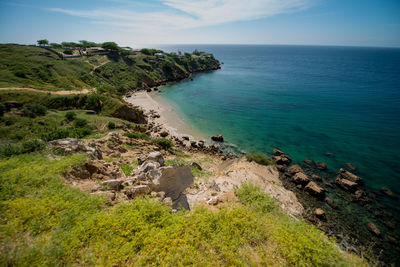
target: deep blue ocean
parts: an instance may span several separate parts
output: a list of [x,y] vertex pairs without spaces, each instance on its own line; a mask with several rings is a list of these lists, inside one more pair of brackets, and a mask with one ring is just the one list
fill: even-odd
[[[173,45],[160,47],[169,52],[191,52],[196,49],[213,53],[215,57],[224,63],[221,70],[200,74],[193,79],[165,87],[161,92],[161,96],[180,108],[187,120],[208,137],[221,132],[227,142],[237,145],[240,149],[249,152],[271,153],[275,147],[287,152],[295,162],[301,162],[306,158],[326,162],[329,170],[338,171],[346,162],[358,166],[358,174],[365,180],[366,186],[372,189],[378,189],[385,186],[396,192],[400,192],[400,49],[380,48],[310,46],[252,45]],[[325,153],[332,153],[334,157],[327,157]]]

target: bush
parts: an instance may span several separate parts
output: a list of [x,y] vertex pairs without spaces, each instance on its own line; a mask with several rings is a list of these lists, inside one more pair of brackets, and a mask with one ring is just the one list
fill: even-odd
[[87,125],[87,121],[86,119],[78,118],[76,120],[75,118],[74,125],[76,127],[85,127]]
[[92,128],[89,126],[85,126],[87,127],[79,127],[74,129],[74,137],[81,138],[85,137],[86,136],[91,134],[92,132]]
[[73,55],[73,50],[67,49],[63,51],[64,54],[69,55]]
[[263,154],[252,153],[248,153],[247,155],[246,153],[246,157],[249,162],[251,162],[253,161],[261,165],[273,165],[275,162],[270,158]]
[[4,114],[6,110],[6,106],[4,104],[0,104],[0,116],[1,118]]
[[131,132],[130,133],[126,133],[123,135],[130,138],[139,139],[150,140],[150,137],[148,135],[141,133]]
[[108,121],[108,129],[112,129],[111,130],[116,128],[116,127],[115,123],[110,121],[109,123]]
[[42,116],[46,115],[47,111],[47,108],[45,106],[38,104],[34,103],[30,103],[25,105],[26,109],[30,111],[36,115],[41,116]]
[[30,140],[22,142],[22,153],[28,153],[43,150],[46,146],[44,142],[40,140],[36,139],[32,139],[34,140]]
[[69,121],[71,121],[75,120],[76,116],[76,113],[72,111],[70,111],[65,114],[65,118]]
[[7,144],[0,146],[0,157],[9,157],[21,154],[34,152],[37,151],[43,150],[46,146],[44,142],[40,140],[34,139],[32,140],[28,140],[21,143],[11,144]]
[[168,139],[164,138],[157,138],[159,139],[155,139],[154,142],[156,144],[164,149],[168,149],[172,147],[173,145],[172,141]]
[[242,204],[249,206],[256,211],[265,213],[270,212],[276,209],[276,205],[274,200],[261,189],[260,187],[250,183],[243,183],[239,188],[235,188],[235,193],[238,198]]

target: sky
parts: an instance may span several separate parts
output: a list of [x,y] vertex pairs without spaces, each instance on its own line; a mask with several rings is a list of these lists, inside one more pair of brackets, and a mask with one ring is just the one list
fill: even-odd
[[114,41],[123,46],[140,47],[151,44],[277,44],[300,45],[336,45],[400,47],[400,0],[78,0],[0,0],[0,43],[34,44],[39,39],[47,39],[52,42],[88,40],[97,42]]

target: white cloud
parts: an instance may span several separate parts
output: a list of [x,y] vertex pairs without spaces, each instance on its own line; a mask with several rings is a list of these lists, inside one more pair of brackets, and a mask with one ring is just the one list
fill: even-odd
[[73,16],[89,18],[93,19],[94,23],[106,24],[121,27],[131,28],[133,31],[150,30],[161,32],[168,30],[179,30],[205,26],[215,25],[229,22],[251,20],[267,17],[283,13],[294,12],[307,8],[312,0],[160,0],[163,5],[170,7],[164,11],[152,12],[139,12],[132,10],[121,9],[105,10],[101,9],[87,10],[74,10],[58,8],[49,8],[50,11],[62,13]]

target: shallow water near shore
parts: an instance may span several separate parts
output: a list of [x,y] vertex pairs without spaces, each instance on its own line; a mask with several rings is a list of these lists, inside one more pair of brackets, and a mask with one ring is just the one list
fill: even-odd
[[[270,153],[275,146],[292,156],[295,161],[301,162],[307,157],[326,162],[329,169],[337,170],[348,162],[357,166],[359,173],[365,180],[368,187],[376,189],[386,186],[395,191],[400,191],[399,156],[400,144],[400,49],[378,48],[298,46],[213,46],[199,45],[197,46],[168,46],[162,48],[168,51],[192,51],[196,48],[214,53],[215,57],[224,63],[221,70],[196,75],[194,79],[164,87],[159,95],[179,107],[189,122],[206,135],[222,133],[227,141],[236,145],[241,149],[250,152]],[[328,158],[325,153],[332,153]]]
[[[196,75],[193,79],[162,87],[161,92],[156,94],[157,98],[167,102],[176,107],[177,115],[185,117],[184,121],[208,137],[221,132],[227,142],[237,145],[239,150],[270,154],[275,147],[284,151],[292,157],[294,162],[302,163],[305,158],[326,162],[329,170],[323,174],[325,181],[333,182],[336,173],[346,162],[357,166],[357,175],[362,177],[369,192],[378,190],[384,186],[389,188],[399,196],[400,192],[400,100],[400,49],[377,48],[298,46],[241,46],[233,45],[199,46],[169,46],[160,48],[172,52],[177,51],[190,52],[196,49],[214,53],[215,57],[224,63],[221,70]],[[398,234],[386,228],[384,221],[390,219],[395,225],[399,223],[399,201],[383,197],[374,198],[370,205],[364,206],[351,202],[350,196],[335,188],[329,190],[328,196],[335,199],[342,206],[337,211],[327,208],[331,219],[326,227],[333,230],[343,229],[345,235],[355,233],[365,246],[375,242],[381,243],[379,239],[372,239],[364,223],[370,221],[377,224],[385,236]],[[385,257],[392,254],[391,245],[384,241]],[[310,207],[321,207],[324,203],[305,200]],[[382,219],[373,214],[377,211],[384,211],[387,215]],[[388,261],[400,261],[398,257]],[[378,245],[377,253],[383,248]]]

